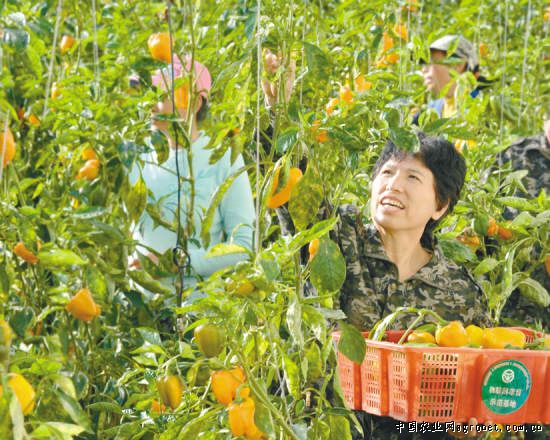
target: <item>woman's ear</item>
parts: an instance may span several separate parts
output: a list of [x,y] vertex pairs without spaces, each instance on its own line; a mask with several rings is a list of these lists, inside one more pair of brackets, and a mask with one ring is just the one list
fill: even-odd
[[446,213],[449,206],[449,202],[447,202],[443,207],[436,211],[434,213],[431,218],[435,221],[437,221]]
[[195,104],[195,106],[194,111],[196,115],[201,109],[204,104],[204,100],[202,96],[200,95],[198,95]]

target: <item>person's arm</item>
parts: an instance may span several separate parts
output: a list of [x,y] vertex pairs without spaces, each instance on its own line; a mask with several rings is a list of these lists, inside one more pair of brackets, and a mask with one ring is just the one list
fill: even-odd
[[468,306],[467,310],[464,310],[462,317],[465,323],[474,324],[483,327],[490,326],[490,318],[489,320],[487,299],[481,287],[466,268],[461,267],[462,277],[460,289],[457,294],[462,294],[466,296],[466,303]]
[[[226,243],[231,243],[251,250],[252,246],[255,217],[254,203],[250,184],[247,172],[242,172],[234,181],[225,194],[218,208],[223,225],[223,229],[227,237]],[[189,252],[193,271],[203,277],[207,277],[216,271],[233,265],[248,258],[246,253],[229,254],[221,256],[206,258],[207,249],[199,248],[192,248]],[[233,166],[229,166],[229,159],[227,154],[220,160],[224,163],[219,165],[225,170],[221,182],[228,178],[244,166],[243,158],[239,155]]]

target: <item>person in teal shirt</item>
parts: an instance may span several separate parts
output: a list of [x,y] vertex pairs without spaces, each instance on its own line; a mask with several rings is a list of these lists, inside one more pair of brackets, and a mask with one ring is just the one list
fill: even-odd
[[[252,192],[247,172],[241,172],[228,189],[216,210],[210,230],[210,241],[208,249],[202,244],[200,237],[202,221],[217,188],[244,166],[244,161],[240,154],[231,165],[229,151],[214,164],[209,164],[211,150],[206,150],[210,137],[198,128],[204,116],[212,80],[207,68],[198,61],[194,61],[193,86],[197,100],[188,100],[183,91],[175,90],[177,113],[185,120],[190,113],[192,119],[191,130],[193,173],[195,193],[194,202],[194,232],[188,241],[188,252],[190,259],[190,276],[186,278],[186,287],[202,278],[206,278],[216,271],[233,265],[247,258],[246,252],[206,258],[208,250],[219,243],[231,243],[251,250],[255,215]],[[141,174],[148,191],[148,202],[156,206],[165,226],[154,221],[148,213],[144,212],[134,231],[134,238],[139,242],[138,251],[144,254],[154,262],[158,262],[158,257],[176,246],[177,236],[175,230],[166,226],[174,223],[177,210],[178,189],[176,167],[176,155],[178,160],[180,176],[190,176],[186,150],[176,144],[168,129],[168,122],[155,118],[159,114],[172,114],[171,100],[167,97],[156,105],[153,111],[152,126],[166,136],[170,149],[168,160],[159,165],[155,151],[143,155],[130,173],[130,182],[135,183]],[[171,70],[169,66],[153,74],[153,84],[169,91]],[[186,181],[181,187],[181,220],[185,221],[190,200],[190,184]],[[189,76],[191,60],[187,57],[185,69],[179,59],[174,60],[174,77]]]

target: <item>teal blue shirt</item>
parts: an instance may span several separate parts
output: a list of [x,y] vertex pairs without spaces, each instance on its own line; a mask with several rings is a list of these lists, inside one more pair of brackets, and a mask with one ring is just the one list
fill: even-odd
[[[243,172],[235,180],[225,194],[215,213],[210,231],[210,247],[223,242],[229,242],[251,249],[255,214],[252,192],[247,172]],[[215,164],[209,164],[210,150],[205,150],[210,138],[201,132],[199,138],[192,144],[193,168],[195,183],[194,222],[194,239],[200,242],[201,224],[212,197],[218,187],[240,168],[244,166],[243,158],[240,154],[231,166],[230,161],[230,150]],[[130,174],[131,183],[138,181],[140,173],[148,189],[148,203],[156,204],[163,219],[173,225],[177,204],[176,149],[170,149],[169,158],[159,166],[155,151],[141,156],[143,162],[136,165]],[[176,245],[176,232],[161,225],[156,226],[148,213],[144,212],[134,232],[134,238],[142,244],[151,248],[162,254]],[[191,261],[192,275],[206,277],[218,270],[235,264],[247,258],[247,254],[243,253],[206,258],[207,249],[189,241],[188,246]],[[186,219],[190,188],[188,183],[183,183],[182,187],[181,204],[181,220]],[[179,149],[178,154],[180,176],[189,176],[186,151]]]

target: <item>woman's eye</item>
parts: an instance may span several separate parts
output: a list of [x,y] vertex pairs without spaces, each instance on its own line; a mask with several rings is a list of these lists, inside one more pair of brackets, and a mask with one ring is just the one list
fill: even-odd
[[415,175],[409,175],[409,178],[415,179],[419,181],[421,180]]
[[382,169],[382,174],[386,174],[387,175],[391,174],[391,170],[387,169],[383,170]]

